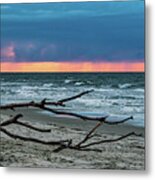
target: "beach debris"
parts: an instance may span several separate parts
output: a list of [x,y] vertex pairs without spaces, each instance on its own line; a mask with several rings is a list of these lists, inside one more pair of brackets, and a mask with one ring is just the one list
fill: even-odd
[[43,133],[50,133],[52,129],[46,129],[40,128],[22,121],[21,119],[23,116],[22,114],[18,114],[11,118],[0,123],[0,131],[12,138],[21,140],[25,141],[29,141],[46,145],[55,145],[59,146],[57,148],[52,151],[55,152],[59,152],[64,149],[72,149],[82,151],[92,151],[101,152],[103,151],[99,149],[89,148],[90,147],[101,144],[106,143],[110,143],[114,142],[119,141],[130,136],[141,136],[141,134],[136,134],[135,132],[131,132],[114,139],[106,139],[98,141],[90,142],[87,141],[93,138],[95,134],[94,134],[97,129],[103,124],[116,125],[123,123],[132,119],[133,119],[133,116],[128,117],[122,120],[114,121],[108,121],[107,118],[109,116],[99,117],[92,117],[83,115],[76,113],[57,110],[50,107],[48,106],[66,106],[66,102],[79,98],[91,92],[93,92],[93,90],[89,90],[80,93],[71,97],[66,98],[56,101],[58,102],[46,101],[49,99],[46,99],[46,98],[39,102],[35,102],[33,101],[26,103],[17,103],[6,105],[4,105],[0,106],[0,110],[2,110],[11,109],[15,111],[15,109],[21,107],[34,107],[59,115],[66,115],[84,120],[93,121],[97,121],[97,123],[84,137],[80,142],[76,143],[74,143],[74,139],[69,139],[54,141],[56,140],[50,141],[46,141],[31,137],[25,137],[20,135],[14,134],[8,130],[7,131],[7,126],[12,124],[16,124],[29,129]]

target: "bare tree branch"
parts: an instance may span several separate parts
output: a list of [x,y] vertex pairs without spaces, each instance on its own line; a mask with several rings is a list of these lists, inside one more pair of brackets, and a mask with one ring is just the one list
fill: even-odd
[[56,153],[62,151],[64,149],[68,149],[66,148],[73,149],[72,143],[72,139],[70,139],[67,144],[63,144],[61,145],[57,148],[52,151]]
[[131,117],[128,117],[122,120],[116,121],[111,122],[113,121],[107,121],[105,120],[104,122],[105,124],[114,125],[120,124],[125,122],[129,120],[133,120],[133,116],[129,116]]
[[8,120],[5,121],[1,123],[0,124],[1,128],[2,126],[6,126],[12,124],[18,124],[25,127],[29,128],[36,131],[43,132],[51,132],[51,129],[45,129],[39,128],[29,124],[19,121],[17,120],[22,117],[24,116],[21,114],[17,114],[17,115],[13,117]]
[[66,102],[79,98],[84,95],[94,91],[93,89],[91,90],[85,91],[81,93],[71,97],[60,100],[57,102],[62,103]]
[[92,134],[93,132],[94,134],[94,132],[97,128],[103,124],[103,122],[98,122],[94,128],[93,126],[93,129],[87,134],[83,140],[76,145],[75,146],[75,147],[80,148],[80,146],[84,143],[89,139],[93,137]]
[[57,153],[65,149],[70,149],[80,151],[91,151],[98,152],[102,152],[102,150],[98,149],[96,149],[92,148],[94,149],[88,148],[78,148],[74,146],[62,146],[64,145],[60,146],[52,151],[53,152]]
[[5,122],[0,123],[0,126],[6,126],[10,124],[14,123],[20,118],[24,116],[21,114],[17,114],[17,115],[13,117],[8,120],[4,121]]
[[86,116],[76,113],[63,111],[59,111],[46,106],[47,105],[60,105],[64,106],[64,102],[70,101],[74,99],[80,98],[80,97],[93,91],[94,90],[88,90],[74,96],[60,100],[56,102],[49,102],[45,101],[48,99],[43,99],[41,102],[37,103],[33,101],[32,101],[28,103],[11,104],[10,105],[0,106],[0,109],[13,109],[19,107],[36,107],[46,111],[48,111],[58,115],[65,115],[74,117],[79,118],[83,120],[98,121],[104,122],[104,123],[112,125],[123,123],[129,120],[134,118],[132,116],[122,120],[113,122],[107,121],[106,120],[108,116],[100,117],[94,117]]
[[83,120],[96,121],[104,122],[105,124],[114,125],[120,124],[133,119],[133,116],[131,116],[122,120],[116,121],[109,121],[105,120],[110,116],[96,117],[85,116],[80,114],[79,114],[71,112],[61,111],[56,110],[49,107],[39,106],[37,107],[40,108],[40,109],[48,111],[58,115],[65,115],[74,117],[79,118]]
[[105,121],[105,119],[109,116],[99,117],[93,117],[85,116],[80,114],[69,112],[64,111],[60,111],[47,107],[42,106],[38,106],[39,109],[40,107],[40,109],[48,111],[58,115],[65,115],[74,117],[79,118],[83,120],[98,121]]
[[[81,145],[81,144],[85,143],[82,141],[79,143],[80,145],[81,146],[75,145],[76,146],[70,145],[65,144],[67,145],[61,145],[57,148],[54,150],[53,151],[53,152],[57,152],[56,153],[61,151],[62,150],[67,149],[67,148],[76,150],[81,151],[91,151],[102,152],[102,150],[98,149],[89,149],[88,147],[95,145],[106,143],[110,143],[114,142],[119,141],[133,135],[136,136],[141,136],[141,134],[136,134],[135,132],[131,132],[131,133],[126,134],[118,138],[114,139],[110,139],[98,141],[93,142],[85,145]],[[89,138],[85,141],[86,142]],[[98,124],[97,124],[98,126],[100,125]]]
[[[77,150],[92,151],[96,151],[101,152],[101,150],[97,149],[88,149],[88,147],[99,144],[106,143],[115,142],[123,139],[128,137],[132,135],[138,136],[142,136],[139,134],[137,134],[133,132],[127,134],[115,139],[109,139],[105,140],[97,141],[83,145],[81,144],[83,144],[93,137],[93,135],[92,135],[98,127],[105,123],[104,121],[101,121],[96,124],[89,132],[84,138],[84,139],[77,144],[75,145],[72,144],[73,139],[68,140],[52,141],[48,141],[40,140],[35,138],[27,137],[22,137],[24,136],[14,134],[9,131],[3,127],[14,123],[17,124],[24,126],[28,128],[42,132],[48,132],[51,130],[49,129],[41,129],[18,121],[19,118],[22,117],[22,114],[19,114],[14,117],[0,124],[0,131],[11,137],[15,139],[19,139],[25,141],[29,141],[37,143],[39,143],[47,145],[58,145],[60,146],[53,151],[54,152],[59,152],[62,150],[67,148]],[[122,123],[128,120],[126,119],[125,119],[120,122]]]
[[131,135],[140,136],[140,135],[133,132],[127,134],[119,137],[115,139],[107,139],[93,142],[85,144],[88,140],[94,136],[93,134],[99,126],[100,127],[103,123],[111,125],[115,125],[123,123],[131,119],[133,119],[133,116],[128,117],[122,120],[116,121],[108,121],[107,118],[108,116],[101,117],[97,117],[87,116],[72,112],[61,111],[48,107],[50,105],[61,106],[65,106],[64,102],[65,103],[72,100],[79,98],[84,95],[89,93],[93,91],[94,90],[88,90],[90,91],[85,91],[74,96],[68,98],[62,99],[56,102],[48,102],[46,98],[39,102],[35,102],[33,101],[26,103],[13,104],[0,106],[0,109],[11,109],[13,110],[18,107],[34,107],[47,111],[51,112],[58,115],[65,115],[78,118],[84,120],[94,121],[98,121],[98,122],[86,135],[80,142],[74,145],[73,143],[73,139],[68,140],[50,141],[46,141],[34,138],[28,137],[24,137],[20,135],[17,135],[12,133],[4,127],[5,127],[12,124],[22,125],[21,126],[37,131],[42,132],[49,132],[52,130],[50,129],[45,129],[39,128],[34,126],[18,120],[20,118],[24,116],[22,114],[18,114],[10,119],[0,123],[0,131],[11,137],[15,139],[19,139],[25,141],[29,141],[37,143],[39,143],[47,145],[56,145],[60,146],[56,148],[53,152],[58,152],[62,150],[67,148],[82,151],[94,151],[101,152],[101,150],[97,149],[89,149],[88,147],[100,144],[107,143],[115,142],[131,136]]
[[12,133],[5,129],[6,128],[0,127],[0,130],[7,135],[12,138],[26,141],[29,141],[42,144],[49,145],[63,145],[63,143],[69,142],[69,140],[65,140],[55,141],[46,141],[33,138],[29,137],[25,137],[18,135]]
[[50,105],[59,106],[57,105],[61,106],[61,103],[53,102],[46,102],[46,99],[43,99],[41,102],[37,103],[33,101],[25,103],[13,103],[8,105],[4,105],[0,106],[1,111],[2,110],[9,109],[15,110],[15,108],[28,107],[37,107],[41,106]]
[[130,132],[132,133],[129,133],[118,138],[114,139],[110,139],[93,142],[85,145],[80,146],[80,148],[87,148],[87,147],[99,144],[105,143],[109,143],[118,141],[133,135],[136,136],[141,136],[141,134],[137,134],[134,132]]
[[2,109],[12,108],[10,109],[17,107],[17,106],[20,107],[30,106],[39,108],[46,111],[51,112],[58,115],[65,115],[74,117],[79,118],[83,120],[98,121],[103,122],[107,124],[114,125],[118,124],[123,123],[131,119],[133,119],[133,117],[131,116],[122,120],[112,122],[108,121],[106,121],[106,120],[108,116],[100,117],[94,117],[86,116],[76,113],[63,111],[59,111],[55,109],[49,108],[51,107],[48,107],[44,106],[48,104],[48,102],[44,103],[41,100],[41,103],[36,103],[32,101],[28,104],[25,103],[21,104],[10,104],[10,107],[9,105],[5,106],[1,106]]
[[93,91],[94,90],[87,90],[89,91],[85,91],[78,94],[74,96],[60,100],[56,102],[47,102],[48,99],[46,98],[41,101],[42,102],[37,103],[33,101],[24,103],[14,103],[7,105],[1,105],[0,108],[1,110],[10,109],[14,110],[15,108],[26,107],[36,107],[48,105],[61,106],[65,106],[65,104],[64,103],[75,99],[80,98],[80,97]]
[[51,132],[51,129],[44,129],[33,126],[32,125],[21,122],[18,121],[14,124],[19,124],[20,125],[31,129],[39,132],[47,132],[45,133]]

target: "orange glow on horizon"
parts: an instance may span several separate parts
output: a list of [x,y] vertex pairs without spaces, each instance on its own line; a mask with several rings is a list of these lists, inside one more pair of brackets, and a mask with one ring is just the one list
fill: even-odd
[[98,62],[93,63],[95,62],[19,62],[2,62],[1,65],[1,72],[144,72],[144,63],[142,62],[136,62],[132,63],[128,62],[115,62],[117,63],[102,62],[96,63]]

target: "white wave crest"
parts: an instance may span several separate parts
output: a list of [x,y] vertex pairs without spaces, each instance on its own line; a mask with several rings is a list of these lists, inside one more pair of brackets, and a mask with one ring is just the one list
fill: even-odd
[[133,86],[131,85],[133,84],[126,83],[124,84],[119,84],[119,88],[122,89],[128,88]]
[[67,79],[63,82],[66,84],[70,83],[71,82],[73,81],[69,79]]
[[75,86],[79,86],[84,84],[84,82],[77,82],[76,81]]

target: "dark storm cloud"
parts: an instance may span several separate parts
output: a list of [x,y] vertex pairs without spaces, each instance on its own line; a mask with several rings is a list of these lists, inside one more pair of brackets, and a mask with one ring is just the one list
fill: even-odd
[[[94,61],[140,61],[144,59],[144,5],[142,1],[132,2],[100,2],[78,3],[60,3],[28,4],[6,4],[2,6],[2,23],[1,37],[2,53],[1,57],[2,61],[33,61],[31,62],[40,61],[81,61],[85,60]],[[11,54],[15,56],[10,59],[9,53]]]

